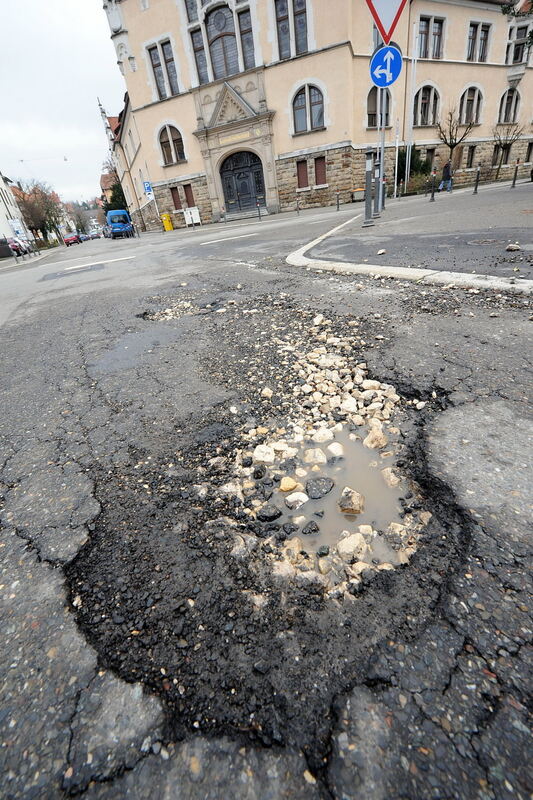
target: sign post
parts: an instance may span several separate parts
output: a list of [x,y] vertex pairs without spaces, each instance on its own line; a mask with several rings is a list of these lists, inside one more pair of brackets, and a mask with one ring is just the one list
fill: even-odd
[[373,54],[370,64],[370,76],[372,81],[377,88],[377,132],[380,173],[379,185],[375,188],[378,198],[377,206],[381,210],[384,205],[383,201],[385,166],[385,134],[388,94],[388,87],[397,80],[401,72],[403,61],[401,52],[395,45],[387,45],[377,49]]

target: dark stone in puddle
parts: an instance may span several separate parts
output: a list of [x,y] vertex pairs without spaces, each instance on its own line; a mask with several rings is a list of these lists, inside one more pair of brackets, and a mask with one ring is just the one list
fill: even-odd
[[323,545],[318,548],[317,552],[317,556],[320,557],[324,557],[329,555],[330,549],[328,545]]
[[291,523],[285,523],[283,526],[283,530],[287,536],[288,536],[294,533],[298,530],[298,526],[295,525]]
[[323,518],[325,513],[323,510],[319,510],[319,511],[314,512],[314,516],[318,517],[319,518]]
[[264,522],[269,522],[273,521],[277,519],[282,515],[282,511],[276,506],[272,504],[267,504],[260,509],[257,513],[257,519]]
[[313,479],[306,482],[306,492],[311,499],[320,499],[331,491],[335,484],[331,478],[325,477]]
[[306,535],[313,535],[319,533],[320,529],[317,523],[313,521],[308,522],[302,529],[302,533]]
[[258,480],[264,477],[264,476],[266,472],[266,467],[263,465],[259,465],[254,468],[253,475],[254,479]]

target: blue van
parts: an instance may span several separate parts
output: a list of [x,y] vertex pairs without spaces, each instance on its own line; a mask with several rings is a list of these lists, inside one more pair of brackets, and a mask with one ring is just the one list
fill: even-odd
[[112,210],[108,211],[106,217],[110,232],[110,237],[113,239],[122,237],[127,238],[134,236],[134,229],[128,210]]

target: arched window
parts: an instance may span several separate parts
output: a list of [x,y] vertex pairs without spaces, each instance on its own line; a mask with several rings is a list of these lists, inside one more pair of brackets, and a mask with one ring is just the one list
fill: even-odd
[[295,133],[300,133],[309,131],[322,129],[324,126],[324,101],[322,92],[316,86],[310,85],[306,85],[299,90],[293,101],[293,107],[294,129]]
[[167,165],[179,162],[185,160],[185,156],[182,136],[174,126],[166,125],[161,131],[159,135],[159,142],[161,149],[164,164]]
[[460,103],[459,115],[461,124],[466,124],[471,123],[478,124],[480,117],[482,101],[482,92],[476,87],[469,87],[462,95]]
[[222,6],[209,13],[206,17],[206,25],[209,48],[214,76],[215,80],[240,72],[233,14],[227,6]]
[[510,88],[503,94],[500,104],[499,117],[498,119],[499,123],[515,123],[517,119],[519,100],[519,92],[514,88]]
[[425,85],[415,94],[413,113],[413,124],[416,126],[432,126],[436,125],[438,118],[438,112],[439,96],[437,91],[433,86]]
[[[379,111],[378,106],[378,96],[377,87],[374,86],[369,92],[367,99],[367,128],[376,128],[378,123],[378,115]],[[385,89],[385,102],[384,124],[385,128],[389,126],[390,108],[390,93],[388,89]]]

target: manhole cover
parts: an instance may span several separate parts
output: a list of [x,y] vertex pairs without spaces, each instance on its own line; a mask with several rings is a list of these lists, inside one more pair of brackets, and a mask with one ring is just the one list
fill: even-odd
[[485,246],[495,244],[500,244],[504,243],[500,240],[494,239],[475,239],[467,242],[467,244],[475,246]]

